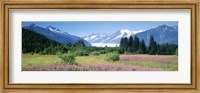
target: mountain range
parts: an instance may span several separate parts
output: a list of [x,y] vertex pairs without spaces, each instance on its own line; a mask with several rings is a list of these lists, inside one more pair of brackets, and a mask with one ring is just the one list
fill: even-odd
[[161,25],[157,27],[146,30],[141,30],[135,31],[127,29],[124,29],[117,31],[116,32],[107,34],[108,33],[94,33],[90,35],[82,37],[80,37],[73,35],[70,34],[52,26],[49,26],[45,28],[43,27],[37,26],[34,24],[32,24],[28,26],[24,26],[23,29],[27,29],[35,32],[44,36],[49,39],[53,40],[60,43],[72,43],[72,44],[80,40],[83,40],[86,46],[109,46],[111,47],[118,46],[122,37],[126,37],[128,38],[131,36],[135,37],[135,36],[139,37],[140,40],[144,39],[146,45],[149,45],[150,37],[151,35],[154,36],[155,41],[159,44],[169,43],[172,44],[178,44],[178,26],[176,25],[173,26]]
[[133,31],[127,29],[123,29],[118,31],[117,31],[114,33],[110,34],[100,33],[94,34],[94,33],[88,36],[83,37],[84,39],[92,43],[106,43],[119,44],[120,41],[122,37],[126,37],[130,38],[129,37],[138,33],[140,33],[144,31],[145,30]]
[[83,37],[85,40],[89,41],[92,45],[96,46],[103,45],[114,46],[119,45],[120,41],[120,40],[122,37],[126,37],[129,38],[131,36],[135,37],[135,36],[139,37],[140,40],[144,39],[146,45],[149,45],[150,37],[152,34],[154,37],[155,41],[159,44],[169,43],[172,44],[178,44],[178,26],[176,25],[172,26],[162,25],[151,29],[145,30],[132,31],[127,29],[123,29],[115,32],[115,33],[110,34],[100,33],[94,34],[94,33],[90,35]]
[[147,46],[148,44],[149,46],[150,36],[152,35],[157,43],[160,44],[168,43],[173,44],[178,44],[178,26],[176,25],[172,26],[163,25],[159,26],[158,27],[147,30],[141,33],[136,34],[135,36],[139,37],[140,40],[144,39],[144,40]]
[[69,33],[61,31],[61,30],[52,26],[49,26],[45,28],[38,26],[34,24],[32,24],[28,26],[24,26],[23,29],[25,29],[33,31],[44,36],[49,39],[53,40],[57,42],[65,44],[63,43],[72,43],[72,44],[80,40],[83,40],[86,46],[91,46],[91,43],[85,40],[84,39],[74,35],[70,35]]

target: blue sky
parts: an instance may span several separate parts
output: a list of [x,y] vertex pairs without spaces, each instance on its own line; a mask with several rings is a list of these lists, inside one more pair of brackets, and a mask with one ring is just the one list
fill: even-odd
[[42,22],[22,22],[22,26],[27,26],[31,24],[34,24],[38,26],[43,27],[52,26],[58,28],[62,31],[67,32],[70,34],[80,36],[85,36],[89,35],[93,33],[112,33],[122,29],[137,30],[146,30],[157,27],[157,26],[164,25],[172,26],[174,25],[178,25],[178,22],[145,22],[127,21],[129,22],[117,21],[107,21],[109,22],[101,21],[91,21],[85,22],[87,21],[82,22],[78,21],[79,22],[49,22],[43,21],[45,22],[40,21]]

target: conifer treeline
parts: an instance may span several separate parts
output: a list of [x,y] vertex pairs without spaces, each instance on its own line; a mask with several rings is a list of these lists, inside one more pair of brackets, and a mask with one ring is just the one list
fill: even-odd
[[73,44],[62,44],[47,38],[44,36],[30,30],[24,29],[22,29],[22,52],[25,53],[41,53],[43,52],[45,54],[56,54],[58,52],[62,53],[67,52],[68,48],[71,47],[80,47],[85,46],[84,41],[81,40],[76,42]]
[[24,29],[22,29],[22,52],[24,53],[28,53],[32,52],[37,53],[44,50],[46,48],[50,46],[60,46],[61,44],[52,40],[48,39],[42,35],[41,35],[30,30]]
[[[149,46],[147,46],[145,45],[145,41],[143,40],[139,41],[141,40],[136,36],[133,38],[131,35],[129,38],[125,37],[126,38],[121,38],[120,45],[120,47],[86,47],[84,43],[84,41],[78,41],[73,44],[62,44],[52,40],[48,39],[42,35],[39,34],[30,30],[24,29],[22,29],[22,52],[25,53],[34,53],[47,54],[66,53],[69,51],[91,51],[89,52],[96,51],[100,51],[103,53],[107,53],[114,52],[122,54],[128,53],[133,54],[150,54],[155,55],[153,54],[166,55],[171,55],[176,53],[177,56],[178,50],[178,46],[174,44],[167,44],[169,43],[163,44],[157,44],[153,36],[150,37]],[[84,49],[81,49],[82,48]]]
[[167,44],[169,43],[163,44],[157,44],[157,42],[155,41],[153,36],[150,36],[149,46],[146,46],[145,43],[144,39],[140,41],[140,39],[136,36],[135,35],[134,40],[132,36],[131,35],[128,39],[127,37],[121,38],[120,43],[120,48],[121,48],[123,53],[139,54],[148,54],[155,55],[153,54],[166,55],[172,55],[176,53],[177,51],[178,46],[174,44]]

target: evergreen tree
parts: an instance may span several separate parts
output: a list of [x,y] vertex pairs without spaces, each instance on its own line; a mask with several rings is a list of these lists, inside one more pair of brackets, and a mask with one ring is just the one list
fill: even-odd
[[124,38],[122,37],[120,41],[120,48],[122,52],[123,54],[124,52]]
[[140,49],[139,49],[142,54],[148,53],[147,52],[147,51],[144,39],[140,42]]
[[25,53],[29,53],[33,52],[34,53],[38,53],[42,51],[46,48],[50,46],[60,46],[61,44],[55,41],[49,39],[44,36],[30,30],[24,29],[22,29],[22,52]]
[[157,43],[155,41],[153,36],[151,34],[150,38],[149,47],[149,54],[156,54],[157,50]]
[[76,42],[73,44],[75,47],[81,47],[85,46],[84,41],[82,40],[80,40]]
[[138,37],[136,35],[133,42],[133,51],[136,53],[139,49],[139,44],[140,42]]
[[124,46],[124,38],[122,37],[120,41],[120,47],[123,48]]
[[157,44],[157,52],[155,53],[160,54],[161,51],[162,53],[161,48],[160,44]]
[[178,47],[178,45],[166,43],[167,44],[158,44],[157,47],[157,54],[162,55],[174,55],[176,51],[176,50]]
[[124,52],[126,52],[127,54],[128,50],[128,38],[126,36],[124,39],[124,44],[123,42],[124,46]]
[[128,42],[128,51],[129,53],[133,53],[133,38],[134,37],[130,36]]

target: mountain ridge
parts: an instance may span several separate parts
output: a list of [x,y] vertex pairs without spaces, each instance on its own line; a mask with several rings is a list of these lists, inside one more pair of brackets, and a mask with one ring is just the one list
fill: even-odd
[[107,34],[103,33],[104,34],[99,33],[101,34],[97,33],[99,34],[94,34],[94,33],[90,35],[83,37],[86,41],[87,40],[92,43],[114,43],[119,44],[120,39],[123,37],[129,37],[134,34],[136,34],[140,32],[143,32],[144,30],[133,31],[126,29],[121,29],[123,30],[116,31],[116,32],[111,34]]
[[[146,45],[150,44],[149,43],[150,35],[153,35],[156,42],[160,44],[167,43],[178,44],[178,27],[177,25],[171,26],[163,25],[159,25],[161,26],[157,26],[157,27],[146,30],[144,30],[132,31],[128,29],[124,29],[120,30],[108,35],[104,33],[104,36],[102,37],[98,36],[94,37],[96,34],[93,33],[93,34],[83,37],[86,41],[87,40],[93,44],[94,42],[96,45],[109,43],[118,45],[120,43],[120,39],[123,37],[127,37],[129,38],[131,36],[135,37],[135,36],[139,37],[140,40],[144,39]],[[94,38],[91,38],[92,37]]]
[[49,39],[53,40],[60,43],[74,43],[78,41],[79,40],[83,40],[86,46],[98,46],[102,45],[106,46],[110,44],[111,45],[114,47],[115,46],[119,46],[120,41],[122,37],[126,37],[128,38],[131,36],[135,37],[136,35],[140,40],[144,40],[146,45],[148,45],[149,44],[150,36],[153,35],[156,42],[159,44],[169,43],[174,44],[178,44],[178,25],[171,26],[163,25],[158,26],[147,30],[137,30],[137,31],[126,29],[122,29],[117,31],[113,33],[105,34],[107,33],[93,33],[90,35],[84,37],[80,37],[73,35],[72,35],[57,28],[52,26],[47,26],[46,28],[38,26],[34,24],[31,24],[31,25],[23,27],[23,29],[26,29],[31,30],[42,35],[43,35]]
[[72,44],[80,40],[83,40],[86,46],[91,46],[91,43],[79,37],[74,35],[70,35],[69,33],[65,32],[63,32],[59,29],[52,26],[49,26],[45,28],[38,26],[34,25],[36,24],[32,24],[28,26],[24,26],[23,29],[25,29],[33,31],[39,34],[43,35],[49,39],[53,40],[57,42],[65,44],[63,43],[72,43]]
[[144,32],[136,34],[136,35],[140,40],[144,39],[146,45],[149,45],[150,37],[152,34],[155,40],[158,44],[163,44],[167,43],[174,44],[178,44],[178,26],[176,25],[172,26],[162,25],[160,26],[158,26],[158,27],[147,30]]

